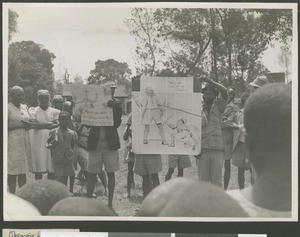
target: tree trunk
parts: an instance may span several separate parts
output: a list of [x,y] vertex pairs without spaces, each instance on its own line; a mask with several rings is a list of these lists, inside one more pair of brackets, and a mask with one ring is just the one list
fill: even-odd
[[231,87],[232,83],[232,56],[231,58],[232,54],[232,47],[231,40],[228,36],[228,82]]
[[217,57],[216,46],[216,42],[215,25],[215,14],[213,10],[214,9],[210,9],[210,15],[212,27],[211,37],[212,39],[212,44],[213,60],[213,73],[214,79],[217,83],[218,82],[217,65]]

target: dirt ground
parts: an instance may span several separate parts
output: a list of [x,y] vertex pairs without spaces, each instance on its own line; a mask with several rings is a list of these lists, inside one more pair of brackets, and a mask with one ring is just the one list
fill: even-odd
[[[127,198],[126,184],[127,182],[127,165],[123,159],[123,151],[124,143],[122,140],[123,133],[127,119],[127,116],[123,116],[123,121],[121,125],[118,130],[120,136],[121,144],[121,149],[119,150],[120,162],[120,170],[116,174],[116,182],[114,198],[113,203],[114,209],[119,216],[134,216],[139,209],[143,199],[142,192],[142,177],[135,175],[134,178],[135,182],[135,186],[131,192],[131,198]],[[184,177],[194,180],[197,180],[197,170],[195,158],[191,156],[192,167],[188,168],[184,170]],[[74,190],[75,195],[85,196],[86,192],[86,183],[83,183],[76,179],[75,181]],[[230,183],[228,189],[234,189],[238,188],[237,175],[237,167],[232,166]],[[95,189],[95,193],[98,197],[97,198],[101,200],[105,203],[107,203],[107,198],[104,194],[104,190],[100,180],[99,179]],[[162,157],[163,165],[163,171],[159,174],[160,182],[163,183],[165,179],[165,176],[168,170],[168,161],[167,156],[163,155]],[[246,171],[245,176],[245,187],[250,184],[250,175],[249,171]],[[32,181],[35,175],[31,174],[28,177],[28,182]],[[177,177],[177,170],[174,171],[173,178]],[[46,178],[45,174],[43,178]],[[79,171],[80,167],[79,168],[77,172]]]

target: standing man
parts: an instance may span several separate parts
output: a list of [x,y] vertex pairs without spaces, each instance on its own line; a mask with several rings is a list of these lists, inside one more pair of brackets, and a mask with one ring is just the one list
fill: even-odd
[[198,181],[204,181],[209,182],[215,185],[222,187],[222,172],[223,162],[224,144],[222,134],[221,126],[223,114],[225,110],[227,102],[227,89],[222,85],[209,79],[205,76],[201,76],[200,80],[207,83],[202,90],[203,96],[202,117],[202,130],[201,145],[202,149],[200,154],[195,157],[197,158],[196,162],[198,169]]
[[239,107],[233,103],[236,96],[236,90],[232,87],[231,86],[228,90],[228,103],[226,107],[225,111],[223,114],[223,118],[222,131],[224,142],[224,157],[223,155],[224,161],[224,188],[226,191],[228,187],[231,174],[231,161],[233,154],[233,130],[232,123],[231,121],[235,114],[239,111]]
[[[107,106],[113,108],[113,115],[114,125],[105,127],[91,127],[90,132],[87,143],[87,149],[89,152],[89,157],[87,170],[88,174],[87,191],[88,198],[93,196],[96,180],[97,174],[101,173],[103,164],[104,164],[106,173],[107,171],[108,181],[108,206],[112,208],[112,202],[114,193],[115,183],[115,172],[119,170],[119,157],[118,150],[120,147],[120,141],[117,129],[121,125],[122,109],[121,102],[112,96],[112,99],[107,102]],[[105,86],[110,86],[109,84]]]

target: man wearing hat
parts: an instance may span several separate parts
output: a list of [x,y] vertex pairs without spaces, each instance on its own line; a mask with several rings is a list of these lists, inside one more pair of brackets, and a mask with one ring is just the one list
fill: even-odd
[[223,162],[224,144],[223,140],[221,127],[223,114],[225,110],[227,103],[227,88],[220,84],[209,79],[205,76],[201,76],[200,80],[207,83],[202,90],[203,95],[202,116],[202,122],[201,153],[196,156],[196,161],[198,169],[198,181],[204,181],[209,182],[215,185],[222,187],[222,172]]
[[254,81],[249,84],[255,89],[253,90],[255,90],[267,84],[268,83],[267,78],[266,76],[258,76]]

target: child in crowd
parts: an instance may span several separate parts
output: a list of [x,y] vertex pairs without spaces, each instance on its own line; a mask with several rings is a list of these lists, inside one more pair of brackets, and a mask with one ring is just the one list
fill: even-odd
[[[76,127],[75,122],[73,118],[73,107],[72,102],[68,101],[67,101],[63,103],[63,107],[62,111],[65,111],[69,113],[70,115],[70,121],[68,127],[70,129],[76,132]],[[75,176],[70,176],[70,192],[73,193],[73,189],[75,181]],[[77,151],[78,150],[76,150],[74,158],[74,167],[76,171],[77,169],[77,154],[76,156]]]
[[68,128],[71,118],[69,112],[64,111],[59,114],[58,122],[59,120],[59,127],[54,129],[50,131],[46,146],[49,149],[51,149],[51,156],[54,167],[54,172],[56,180],[66,185],[68,180],[68,176],[75,176],[74,161],[74,157],[75,149],[77,141],[77,136],[75,132]]
[[134,169],[135,156],[133,152],[131,151],[132,149],[132,132],[131,128],[132,120],[132,113],[131,113],[128,118],[127,122],[127,126],[125,129],[124,133],[123,138],[126,143],[125,144],[124,160],[128,165],[127,184],[127,197],[129,198],[131,195],[131,187],[135,185],[134,180],[134,176],[133,167]]

